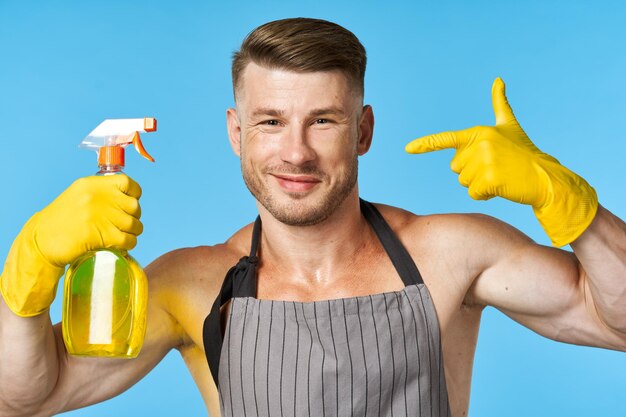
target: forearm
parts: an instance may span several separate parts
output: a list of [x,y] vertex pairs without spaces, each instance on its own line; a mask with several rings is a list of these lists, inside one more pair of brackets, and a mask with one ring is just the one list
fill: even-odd
[[47,313],[27,318],[16,316],[6,305],[4,299],[0,296],[0,416],[20,416],[33,415],[33,411],[49,396],[56,384],[59,373],[59,363],[57,353],[57,347],[50,318]]
[[591,224],[580,237],[570,244],[573,249],[584,270],[590,292],[597,310],[605,323],[613,329],[620,332],[626,333],[626,223],[599,205],[596,216]]

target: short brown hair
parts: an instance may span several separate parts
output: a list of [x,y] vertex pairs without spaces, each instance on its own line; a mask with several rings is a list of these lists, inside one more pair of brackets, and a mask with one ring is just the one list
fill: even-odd
[[364,78],[366,66],[366,52],[364,47],[353,33],[339,25],[325,20],[306,18],[290,18],[270,22],[260,26],[247,35],[242,44],[240,50],[233,54],[232,67],[232,78],[235,97],[242,73],[246,66],[251,62],[264,67],[283,69],[298,72],[311,72],[337,70],[342,71],[357,90],[362,96],[364,89]]

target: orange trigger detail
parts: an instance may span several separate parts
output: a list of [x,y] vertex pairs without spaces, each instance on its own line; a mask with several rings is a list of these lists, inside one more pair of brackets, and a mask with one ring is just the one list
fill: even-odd
[[143,145],[140,139],[139,133],[135,132],[132,139],[132,142],[138,152],[145,158],[151,161],[152,162],[154,162],[154,158],[148,154]]

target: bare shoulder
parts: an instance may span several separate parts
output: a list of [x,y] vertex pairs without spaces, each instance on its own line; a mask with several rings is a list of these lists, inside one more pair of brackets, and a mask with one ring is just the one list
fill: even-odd
[[533,241],[514,227],[491,216],[475,213],[459,213],[424,215],[418,215],[399,208],[380,204],[375,204],[412,256],[429,288],[436,290],[440,287],[447,293],[454,295],[456,303],[462,304],[469,289],[477,277],[486,269],[518,248],[533,245]]
[[512,226],[498,219],[488,215],[477,213],[455,213],[418,215],[400,208],[381,204],[375,204],[392,228],[398,233],[408,232],[415,237],[415,233],[419,233],[430,240],[432,244],[462,245],[471,240],[487,240],[495,238],[510,239],[508,238],[521,239],[527,242],[532,242],[529,238]]
[[247,252],[252,226],[248,225],[238,231],[225,242],[218,245],[190,247],[175,249],[160,256],[147,266],[145,270],[148,277],[150,297],[154,304],[167,312],[177,324],[185,345],[200,342],[202,322],[208,313],[220,289],[227,271]]

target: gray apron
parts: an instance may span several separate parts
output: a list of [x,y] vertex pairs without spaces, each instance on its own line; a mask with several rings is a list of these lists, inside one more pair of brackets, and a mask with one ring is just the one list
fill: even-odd
[[[227,273],[221,291],[204,323],[203,338],[207,359],[219,392],[222,417],[267,416],[397,416],[450,416],[437,316],[429,293],[412,259],[376,208],[370,203],[361,200],[361,211],[374,230],[405,285],[403,290],[355,297],[309,302],[295,302],[256,299],[256,256],[261,227],[260,218],[255,221],[251,246],[251,255],[243,258]],[[227,300],[232,300],[223,335],[220,322],[220,308]]]

